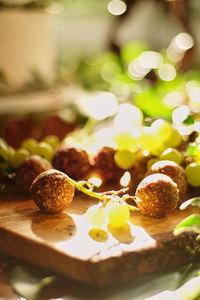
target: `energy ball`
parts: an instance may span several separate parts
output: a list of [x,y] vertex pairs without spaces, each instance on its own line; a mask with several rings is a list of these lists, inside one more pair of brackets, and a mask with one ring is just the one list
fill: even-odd
[[136,190],[135,197],[136,195],[136,203],[138,208],[142,214],[158,218],[163,217],[174,211],[177,207],[179,202],[179,192],[176,183],[168,176],[164,174],[158,174],[153,174],[146,177],[141,181]]
[[116,149],[112,148],[113,147],[103,146],[99,151],[94,157],[93,162],[94,171],[100,176],[102,181],[104,184],[119,183],[119,182],[125,171],[121,168],[116,165],[114,158],[115,152],[116,154]]
[[27,193],[28,192],[33,181],[39,174],[45,171],[53,168],[50,162],[47,160],[37,155],[32,155],[24,160],[19,166],[16,170],[16,174],[15,181],[21,190]]
[[169,176],[177,185],[179,191],[179,195],[180,201],[181,203],[183,201],[187,192],[188,186],[186,175],[184,170],[181,166],[176,163],[172,161],[166,160],[162,160],[153,164],[149,170],[148,169],[147,175],[158,173],[161,173]]
[[87,179],[89,174],[91,170],[91,166],[88,155],[86,151],[77,147],[73,147],[68,145],[61,145],[55,152],[53,159],[53,164],[54,168],[66,174],[75,180],[80,180]]
[[31,194],[35,203],[40,209],[42,212],[54,214],[61,212],[68,207],[69,207],[73,199],[75,190],[74,186],[68,181],[67,175],[57,170],[52,169],[44,172],[37,176],[33,182],[30,189],[31,190]]

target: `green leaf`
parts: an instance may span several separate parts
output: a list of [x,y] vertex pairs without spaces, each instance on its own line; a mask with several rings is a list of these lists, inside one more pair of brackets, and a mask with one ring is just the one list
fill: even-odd
[[191,205],[192,206],[200,207],[200,197],[194,197],[196,198],[192,198],[188,200],[187,200],[181,204],[180,209],[183,210],[187,208],[187,207]]
[[22,296],[29,300],[36,300],[39,294],[43,288],[50,284],[55,280],[55,276],[52,276],[40,269],[35,267],[31,266],[16,265],[11,271],[9,275],[9,280],[11,285],[16,292]]
[[175,234],[173,235],[177,235],[186,231],[193,231],[197,233],[200,233],[200,215],[198,214],[192,214],[179,223],[175,228],[173,233]]

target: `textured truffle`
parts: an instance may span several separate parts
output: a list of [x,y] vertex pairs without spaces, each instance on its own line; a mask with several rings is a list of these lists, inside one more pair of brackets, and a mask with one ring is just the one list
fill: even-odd
[[147,175],[158,173],[161,173],[167,175],[176,183],[179,190],[180,203],[181,202],[182,202],[187,192],[188,185],[185,172],[183,168],[175,162],[166,160],[161,160],[163,161],[159,161],[153,164],[149,170],[148,169]]
[[91,166],[87,152],[84,150],[79,148],[66,145],[61,145],[56,151],[53,158],[53,164],[54,168],[60,171],[65,173],[70,177],[76,180],[80,180],[87,179],[88,176],[91,170]]
[[59,171],[53,169],[44,172],[37,176],[33,182],[30,189],[34,201],[41,211],[54,214],[54,213],[58,213],[62,211],[68,207],[71,203],[73,199],[75,189],[73,185],[68,181],[68,177],[63,173]]
[[163,217],[176,209],[179,202],[179,193],[177,188],[177,184],[168,176],[163,174],[153,174],[146,177],[141,181],[136,190],[135,197],[136,195],[136,202],[138,209],[139,207],[140,212],[146,215],[154,217]]
[[117,166],[114,159],[114,156],[116,152],[116,149],[109,147],[106,146],[101,148],[94,158],[94,170],[101,178],[104,184],[119,183],[120,179],[123,175],[124,174],[124,170]]
[[53,168],[50,162],[43,158],[37,155],[33,155],[25,159],[16,170],[16,174],[15,181],[21,190],[25,192],[29,192],[29,189],[34,179],[41,173],[45,171]]

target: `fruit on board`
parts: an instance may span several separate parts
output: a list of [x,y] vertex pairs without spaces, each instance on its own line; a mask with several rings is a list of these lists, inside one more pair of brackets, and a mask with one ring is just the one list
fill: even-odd
[[24,160],[16,169],[16,174],[15,181],[20,189],[25,192],[29,192],[29,189],[34,179],[41,173],[45,171],[53,168],[50,162],[43,158],[37,155],[32,155]]
[[138,186],[135,193],[137,206],[141,213],[153,217],[163,217],[174,211],[177,207],[179,202],[179,192],[176,183],[168,176],[164,174],[159,173],[155,174],[149,175],[142,180]]
[[37,176],[33,182],[30,189],[31,190],[31,194],[35,203],[43,212],[55,214],[60,212],[67,208],[71,203],[73,199],[75,190],[73,184],[69,182],[67,175],[57,170],[53,169],[44,172]]
[[55,152],[53,158],[52,163],[55,169],[65,173],[70,177],[76,180],[80,180],[87,179],[88,176],[91,170],[91,166],[88,155],[86,151],[80,148],[71,146],[64,144],[59,147]]
[[176,163],[172,161],[164,160],[160,160],[162,161],[155,162],[148,171],[147,174],[148,175],[157,173],[161,173],[167,175],[176,183],[179,190],[179,193],[180,201],[183,201],[187,191],[188,185],[186,176],[185,171],[181,166]]

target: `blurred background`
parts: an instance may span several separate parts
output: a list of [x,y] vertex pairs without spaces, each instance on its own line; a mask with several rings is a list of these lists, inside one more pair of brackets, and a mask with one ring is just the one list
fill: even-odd
[[[137,106],[146,117],[155,118],[164,118],[174,122],[173,115],[179,115],[184,112],[183,116],[178,122],[193,123],[193,115],[199,114],[200,108],[200,37],[199,33],[200,19],[200,2],[196,0],[95,0],[0,0],[0,112],[3,116],[0,120],[2,124],[1,131],[4,138],[9,114],[21,116],[37,113],[36,121],[43,127],[44,116],[37,115],[41,112],[47,111],[59,113],[59,118],[70,123],[73,113],[59,111],[72,103],[77,106],[75,110],[86,118],[90,117],[88,92],[107,92],[101,95],[108,105],[111,98],[116,100],[118,106],[124,102]],[[105,111],[110,109],[101,100],[104,109],[103,117],[91,116],[103,120],[112,115]],[[47,94],[40,94],[36,100],[38,92],[47,92]],[[33,136],[37,139],[41,138],[41,134]],[[34,92],[34,98],[28,93]],[[92,95],[93,101],[96,96]]]

